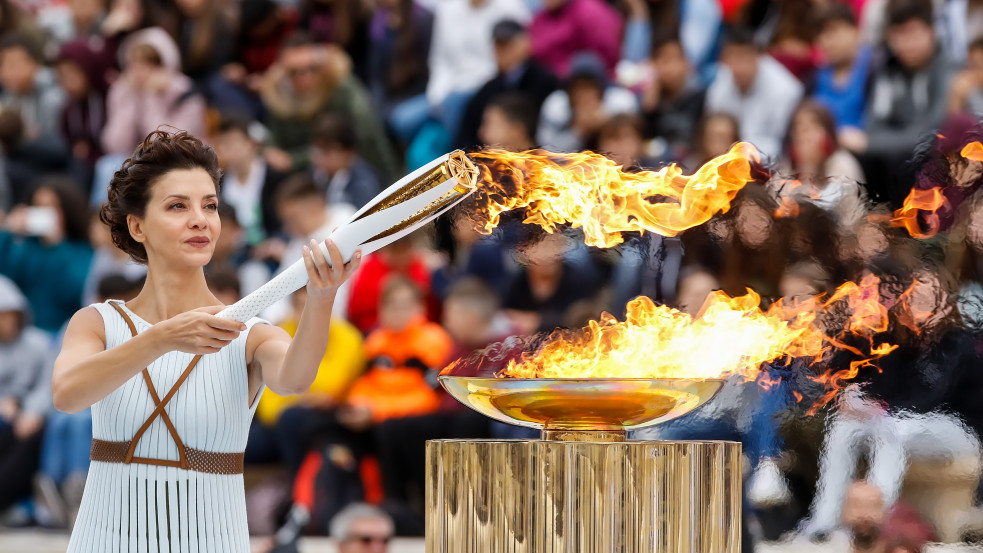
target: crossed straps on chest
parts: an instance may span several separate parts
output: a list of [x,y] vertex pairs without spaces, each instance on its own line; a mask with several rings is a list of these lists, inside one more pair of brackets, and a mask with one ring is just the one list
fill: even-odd
[[[218,453],[199,450],[185,446],[165,409],[167,405],[187,379],[201,358],[200,354],[194,357],[177,380],[164,397],[160,398],[150,376],[148,368],[142,370],[144,381],[156,407],[141,426],[131,440],[123,442],[117,442],[93,439],[90,458],[95,461],[111,462],[128,464],[133,463],[172,467],[218,474],[241,474],[242,470],[244,453]],[[178,460],[157,459],[135,456],[135,450],[140,440],[151,425],[158,417],[162,419],[177,448],[179,456]],[[119,305],[113,302],[108,302],[125,320],[133,338],[137,335],[136,327],[131,319]]]

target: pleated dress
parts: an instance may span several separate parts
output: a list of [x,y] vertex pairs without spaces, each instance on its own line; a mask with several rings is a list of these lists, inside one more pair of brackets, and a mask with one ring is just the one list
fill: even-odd
[[[251,420],[263,388],[249,404],[245,345],[250,330],[263,320],[254,317],[237,339],[216,353],[200,356],[179,352],[169,352],[92,406],[93,442],[90,467],[79,512],[68,549],[69,553],[246,553],[250,552],[242,472],[242,462]],[[118,300],[94,305],[104,320],[107,349],[118,345],[151,327]]]

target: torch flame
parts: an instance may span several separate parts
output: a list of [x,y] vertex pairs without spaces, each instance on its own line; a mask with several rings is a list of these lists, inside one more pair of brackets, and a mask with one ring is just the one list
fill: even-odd
[[974,161],[983,161],[983,145],[978,141],[968,143],[961,151],[960,155],[965,158]]
[[501,213],[523,208],[527,211],[525,223],[537,224],[549,232],[556,230],[557,225],[568,224],[583,228],[587,245],[609,248],[622,242],[622,231],[649,231],[670,236],[706,222],[716,213],[728,211],[732,198],[751,180],[751,158],[757,161],[757,152],[750,144],[738,143],[729,152],[706,163],[693,176],[684,176],[678,166],[670,165],[657,172],[647,171],[628,173],[608,158],[596,153],[558,154],[539,150],[517,153],[499,150],[489,150],[468,154],[480,170],[478,190],[476,194],[477,210],[486,219],[485,230],[489,231],[498,225]]

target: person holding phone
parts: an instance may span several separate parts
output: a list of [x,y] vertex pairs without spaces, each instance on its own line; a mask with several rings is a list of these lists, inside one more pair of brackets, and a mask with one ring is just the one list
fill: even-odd
[[149,134],[115,174],[100,214],[117,246],[148,267],[145,286],[130,302],[112,300],[80,309],[70,321],[53,371],[52,388],[54,407],[72,413],[91,406],[93,422],[92,462],[68,552],[137,550],[249,552],[242,465],[248,430],[259,398],[266,386],[282,396],[304,392],[313,381],[327,346],[332,305],[339,287],[359,265],[360,251],[346,265],[336,245],[326,242],[331,263],[313,240],[303,253],[309,279],[307,300],[293,339],[283,330],[255,317],[244,323],[216,316],[224,307],[207,286],[203,268],[210,260],[221,229],[218,208],[220,170],[215,150],[186,132],[155,131]]
[[29,205],[16,206],[4,217],[0,213],[0,274],[8,277],[19,287],[27,298],[33,312],[35,325],[53,335],[59,332],[64,324],[81,305],[82,293],[93,255],[93,251],[88,241],[87,228],[88,215],[85,198],[79,186],[73,181],[57,177],[41,181],[31,196]]

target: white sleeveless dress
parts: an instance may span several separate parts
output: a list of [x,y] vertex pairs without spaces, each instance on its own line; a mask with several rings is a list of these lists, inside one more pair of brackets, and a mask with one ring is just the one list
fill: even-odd
[[[171,466],[93,461],[90,466],[81,506],[68,549],[69,553],[189,553],[246,553],[250,552],[242,474],[213,474]],[[216,353],[203,356],[164,408],[184,446],[207,452],[240,453],[245,450],[250,423],[263,388],[249,406],[245,346],[249,330],[262,320],[254,317],[236,340]],[[93,438],[110,442],[130,441],[155,410],[155,402],[141,373],[92,406]],[[134,457],[174,461],[179,459],[178,447],[161,416],[157,416],[139,440],[133,453]],[[180,352],[170,352],[153,362],[147,369],[159,397],[163,399],[195,356]],[[131,333],[125,320],[110,303],[94,304],[104,319],[107,350],[131,339]],[[130,317],[139,334],[151,326],[115,300]]]

